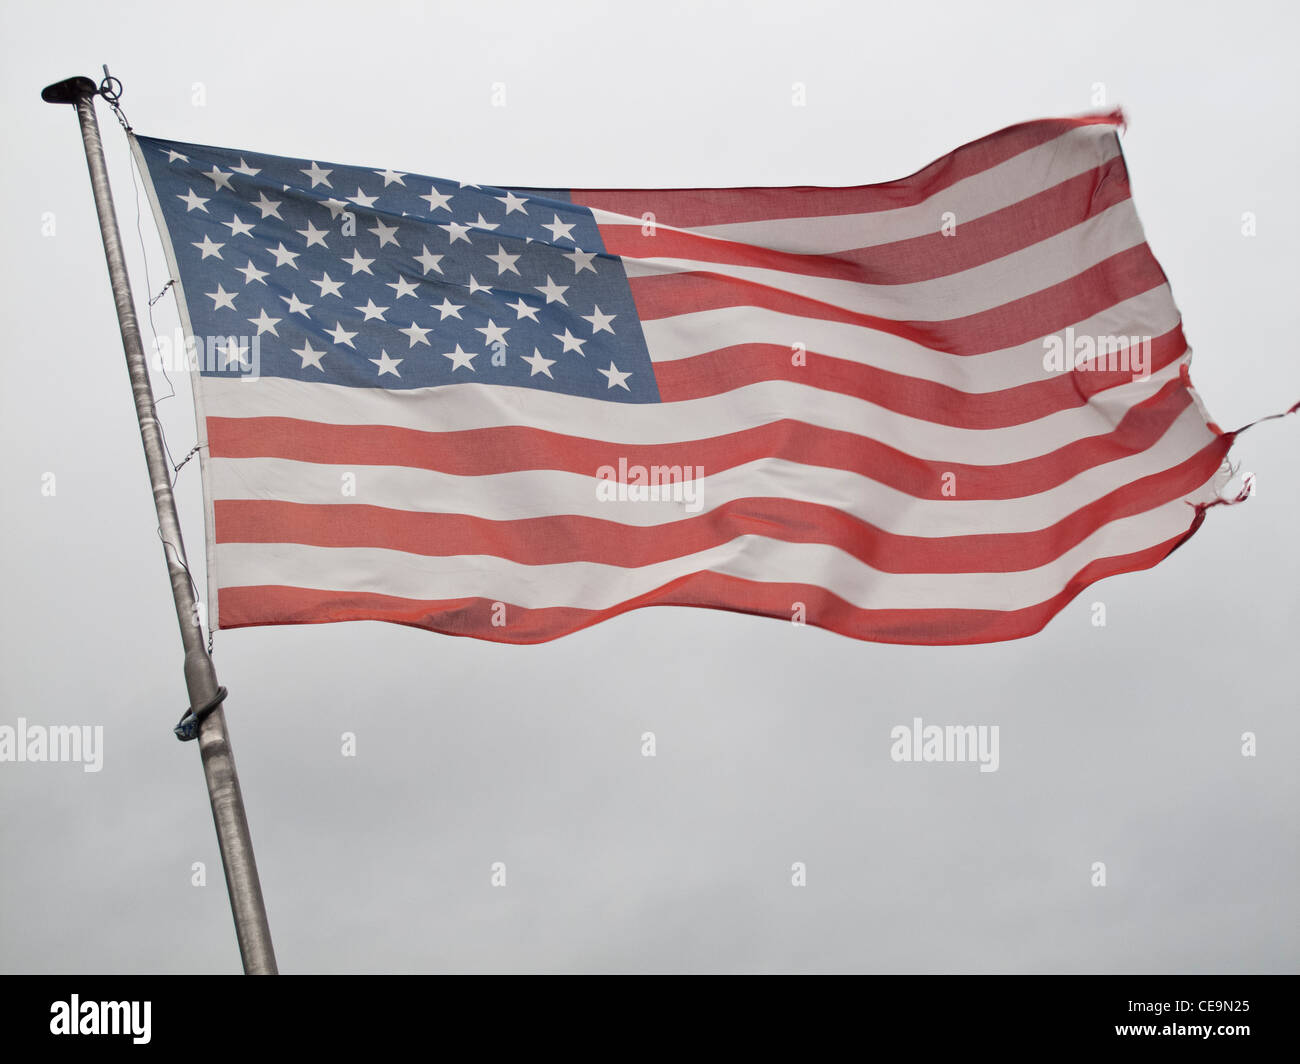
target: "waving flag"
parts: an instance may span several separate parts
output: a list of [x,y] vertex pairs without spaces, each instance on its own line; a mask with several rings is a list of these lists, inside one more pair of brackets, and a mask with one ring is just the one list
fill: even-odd
[[483,187],[405,173],[138,137],[137,143],[199,364],[195,390],[206,506],[210,617],[217,627],[375,619],[512,643],[546,641],[642,605],[704,606],[806,622],[862,639],[931,645],[991,641],[1033,634],[1091,581],[1155,565],[1194,531],[1216,492],[1231,437],[1209,421],[1188,379],[1189,352],[1168,283],[1142,235],[1113,116],[1024,123],[976,141],[900,181],[860,187],[568,191]]

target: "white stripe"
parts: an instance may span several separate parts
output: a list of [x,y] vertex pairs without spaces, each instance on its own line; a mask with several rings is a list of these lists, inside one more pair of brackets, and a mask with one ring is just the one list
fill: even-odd
[[1071,279],[1116,254],[1144,243],[1144,234],[1130,198],[1062,232],[987,263],[925,281],[893,285],[872,284],[793,273],[780,270],[683,259],[632,258],[624,256],[621,261],[629,279],[704,270],[709,278],[730,278],[823,302],[842,309],[902,321],[942,322],[996,308]]
[[1128,409],[1155,394],[1165,382],[1177,378],[1180,364],[1176,363],[1149,377],[1095,394],[1086,405],[1056,412],[1023,425],[992,429],[956,428],[902,415],[858,398],[787,381],[764,381],[716,395],[666,404],[621,404],[515,386],[464,384],[389,391],[268,377],[257,380],[201,377],[205,408],[209,417],[282,417],[334,424],[383,425],[439,432],[522,425],[541,430],[624,445],[654,445],[705,440],[787,419],[876,439],[919,459],[994,466],[1041,456],[1084,437],[1110,433]]
[[[820,320],[755,307],[729,307],[642,322],[642,328],[652,360],[657,363],[692,357],[732,345],[768,343],[792,348],[801,343],[805,350],[941,384],[973,394],[993,392],[1052,377],[1056,373],[1043,367],[1044,341],[1041,337],[1013,347],[971,356],[961,356],[935,351],[912,341],[863,326]],[[1128,336],[1155,337],[1164,335],[1181,322],[1168,286],[1163,284],[1070,326],[1078,337]]]
[[[943,211],[953,211],[960,225],[1006,207],[1091,170],[1119,154],[1119,140],[1112,127],[1095,125],[1072,129],[1049,142],[1025,151],[991,168],[957,182],[917,204],[882,211],[854,214],[763,220],[686,228],[673,227],[671,218],[656,219],[656,229],[689,233],[793,253],[825,254],[870,247],[939,232]],[[644,225],[642,218],[593,208],[593,213],[599,225]]]
[[1131,553],[1173,538],[1192,524],[1192,509],[1184,502],[1176,501],[1152,511],[1111,523],[1048,565],[1017,573],[893,574],[879,572],[838,549],[820,544],[797,544],[748,535],[698,553],[642,567],[626,568],[591,562],[526,565],[490,556],[429,557],[386,549],[317,547],[294,544],[217,544],[217,559],[223,587],[277,585],[343,592],[361,592],[428,600],[476,597],[506,601],[525,608],[565,607],[604,609],[648,593],[690,573],[706,571],[764,582],[794,582],[824,588],[859,607],[876,609],[955,608],[1012,610],[1040,603],[1059,593],[1076,572],[1095,559]]
[[[641,527],[672,522],[746,498],[777,498],[830,506],[892,534],[936,538],[965,535],[1030,532],[1046,528],[1086,505],[1123,486],[1181,464],[1214,439],[1197,410],[1189,406],[1152,448],[1087,470],[1055,488],[1022,498],[1003,500],[965,500],[959,496],[941,500],[919,499],[856,473],[766,458],[702,477],[691,486],[700,502],[691,509],[675,499],[600,501],[593,476],[547,469],[468,477],[400,466],[325,465],[276,458],[214,458],[209,461],[210,490],[217,500],[272,500],[311,505],[360,504],[401,511],[460,514],[492,521],[512,521],[556,515],[576,515]],[[344,496],[341,489],[347,473],[356,493]]]

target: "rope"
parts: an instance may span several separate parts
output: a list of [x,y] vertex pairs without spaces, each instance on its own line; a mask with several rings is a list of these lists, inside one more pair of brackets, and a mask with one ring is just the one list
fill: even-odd
[[[165,538],[160,527],[156,527],[156,531],[165,548],[171,548],[172,554],[185,572],[195,602],[201,601],[196,584],[180,547]],[[211,630],[208,631],[211,637]]]

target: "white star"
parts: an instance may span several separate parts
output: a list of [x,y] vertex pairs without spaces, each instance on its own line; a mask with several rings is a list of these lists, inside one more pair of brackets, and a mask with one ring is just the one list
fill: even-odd
[[232,167],[231,170],[249,177],[255,176],[260,172],[260,168],[254,168],[249,166],[241,156],[239,166]]
[[355,307],[357,311],[363,312],[364,316],[363,321],[368,321],[375,317],[381,321],[385,320],[382,314],[391,308],[377,306],[372,299],[368,299],[367,305],[363,307]]
[[591,324],[593,335],[598,332],[602,331],[606,331],[613,335],[614,331],[609,323],[618,315],[607,315],[602,313],[598,306],[594,306],[592,315],[582,316],[583,320],[587,320]]
[[516,196],[511,192],[507,191],[505,197],[493,197],[505,205],[507,216],[514,211],[518,211],[526,216],[528,212],[522,207],[527,201],[525,198]]
[[381,355],[380,359],[370,359],[370,361],[378,366],[378,375],[381,376],[387,373],[400,377],[400,374],[396,368],[403,359],[393,359],[388,356],[385,350],[381,350]]
[[439,274],[444,273],[439,263],[444,256],[430,253],[426,245],[422,244],[422,254],[417,256],[412,256],[415,260],[421,264],[423,268],[423,273],[427,275],[432,270],[436,270]]
[[449,243],[454,244],[458,239],[462,239],[468,243],[472,243],[466,235],[470,226],[454,222],[446,224],[441,224],[439,227],[447,231],[449,235]]
[[291,293],[289,297],[281,296],[282,301],[287,302],[290,313],[300,313],[305,317],[309,317],[307,311],[313,306],[304,303],[294,294]]
[[359,249],[354,249],[354,255],[349,259],[341,260],[345,263],[351,266],[353,276],[360,272],[362,272],[373,275],[370,266],[375,260],[364,258],[360,255]]
[[516,303],[506,305],[517,312],[517,320],[522,320],[526,317],[537,323],[537,309],[526,304],[520,296]]
[[389,243],[400,246],[393,235],[397,230],[397,226],[386,226],[376,218],[376,226],[367,230],[378,237],[380,250]]
[[298,349],[294,349],[294,353],[300,356],[302,362],[301,369],[309,368],[307,366],[312,366],[324,372],[321,360],[326,352],[314,350],[309,341],[304,341],[303,347]]
[[222,352],[225,356],[223,368],[229,368],[231,364],[237,362],[242,366],[250,366],[251,362],[243,356],[248,349],[248,345],[237,341],[234,337],[226,338]]
[[270,251],[271,254],[277,258],[276,267],[287,265],[297,270],[295,259],[301,254],[292,252],[285,248],[281,241],[277,248]]
[[520,255],[510,255],[504,251],[503,245],[499,244],[497,255],[487,255],[486,258],[496,263],[498,267],[498,274],[501,275],[508,271],[513,272],[519,276],[519,271],[515,265]]
[[335,344],[343,344],[355,350],[355,346],[352,342],[352,338],[356,336],[357,332],[349,332],[343,329],[340,322],[336,322],[336,327],[332,330],[325,330],[330,334],[332,339]]
[[589,253],[585,252],[580,249],[575,249],[575,251],[568,253],[564,253],[564,257],[570,259],[574,265],[575,276],[583,270],[586,269],[594,273],[598,272],[592,264],[592,260],[596,257],[596,253]]
[[258,329],[257,335],[259,336],[268,331],[274,336],[279,336],[275,326],[283,319],[269,317],[264,307],[257,318],[252,318],[246,319],[251,323],[256,325]]
[[452,371],[463,366],[473,371],[472,359],[477,356],[477,352],[473,353],[464,352],[459,344],[457,344],[454,352],[444,353],[444,356],[452,360]]
[[320,204],[326,207],[331,211],[331,219],[338,218],[342,213],[346,211],[348,206],[346,202],[335,198],[324,200]]
[[572,336],[567,327],[563,336],[556,334],[551,334],[563,343],[563,348],[562,353],[566,353],[572,350],[577,352],[585,357],[582,346],[586,341]]
[[325,238],[329,231],[316,228],[313,223],[309,220],[307,229],[295,231],[306,238],[306,246],[309,248],[318,243],[321,247],[329,247],[326,243]]
[[236,213],[232,217],[232,221],[228,222],[222,224],[231,229],[232,238],[241,235],[251,235],[253,228],[252,224],[243,223]]
[[431,187],[430,193],[421,197],[429,202],[429,209],[430,213],[437,209],[443,209],[450,210],[448,204],[451,198],[450,194],[439,193],[436,187]]
[[311,282],[321,288],[321,297],[332,295],[341,298],[341,287],[343,282],[334,281],[330,279],[327,272],[323,272],[321,279]]
[[263,220],[271,216],[282,219],[278,212],[279,207],[283,201],[274,201],[269,199],[264,192],[259,192],[259,202],[251,204],[260,211]]
[[441,315],[440,320],[445,320],[450,316],[460,319],[459,310],[464,309],[464,305],[458,305],[452,304],[445,296],[442,304],[438,306],[433,306],[433,309],[438,310]]
[[181,199],[187,203],[187,213],[191,212],[197,208],[207,214],[207,209],[205,205],[210,200],[197,196],[192,189],[187,189],[187,195],[177,195],[177,198]]
[[396,299],[409,295],[415,297],[417,290],[417,285],[413,282],[409,282],[403,277],[399,276],[399,280],[395,283],[386,283],[386,286],[394,288],[396,295]]
[[202,242],[192,242],[192,245],[201,250],[201,261],[209,257],[215,257],[221,260],[220,250],[224,245],[224,243],[214,243],[206,234]]
[[534,286],[536,290],[543,293],[546,297],[546,303],[549,304],[557,301],[564,305],[568,305],[563,293],[571,286],[562,286],[555,284],[548,273],[547,278],[546,285],[542,286]]
[[245,284],[255,281],[265,284],[264,279],[268,273],[257,268],[252,264],[250,259],[246,267],[239,268],[237,272],[243,272],[245,276]]
[[223,187],[230,188],[230,182],[231,178],[229,174],[223,172],[214,164],[212,170],[204,175],[214,182],[214,192],[219,190]]
[[556,214],[552,223],[542,225],[541,227],[551,231],[553,241],[557,241],[563,239],[573,240],[571,231],[577,223],[563,223]]
[[630,372],[620,372],[611,360],[610,366],[608,370],[601,369],[597,371],[606,376],[608,381],[607,388],[611,388],[618,386],[630,392],[630,389],[625,381],[633,374]]
[[369,196],[364,193],[362,189],[358,186],[356,196],[349,197],[350,201],[364,208],[370,208],[378,198],[377,196]]
[[219,283],[216,292],[210,293],[205,293],[208,297],[214,300],[214,311],[224,306],[233,310],[235,309],[234,298],[234,294],[226,292]]
[[555,360],[550,360],[543,357],[540,353],[537,348],[534,348],[533,356],[523,358],[523,361],[531,365],[530,378],[540,373],[544,374],[549,378],[554,379],[549,367],[555,363]]
[[178,160],[183,161],[188,163],[188,157],[178,152],[173,149],[169,149],[167,153],[169,157],[169,163],[173,163]]
[[333,187],[328,179],[333,169],[321,168],[313,161],[310,168],[303,168],[299,170],[311,179],[311,188],[315,188],[318,184],[323,184],[327,187]]
[[500,226],[496,223],[488,223],[479,212],[475,223],[469,223],[469,227],[481,229],[488,231],[492,231]]
[[422,328],[412,321],[410,328],[397,330],[408,336],[410,343],[410,347],[414,347],[418,343],[429,345],[426,334],[430,332],[431,328]]
[[373,170],[375,174],[384,178],[384,188],[395,182],[405,187],[402,178],[407,175],[388,169],[383,170]]
[[484,334],[486,344],[500,343],[504,345],[506,343],[504,335],[506,332],[510,331],[509,327],[503,327],[497,326],[493,320],[489,319],[487,327],[480,327],[475,330]]
[[479,284],[471,273],[468,280],[468,286],[469,294],[472,295],[478,292],[492,292],[492,287]]

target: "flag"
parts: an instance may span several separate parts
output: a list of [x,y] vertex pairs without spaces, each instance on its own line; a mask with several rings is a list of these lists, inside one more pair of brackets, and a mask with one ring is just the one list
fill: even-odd
[[1209,419],[1188,378],[1189,351],[1166,277],[1147,244],[1134,206],[1114,115],[1026,122],[966,145],[903,180],[857,187],[595,190],[479,186],[395,171],[138,137],[134,146],[162,232],[192,360],[206,516],[209,623],[218,628],[372,619],[515,644],[549,640],[641,606],[697,606],[764,615],[869,640],[917,644],[981,643],[1033,634],[1094,580],[1155,565],[1189,536],[1218,496],[1231,437]]

